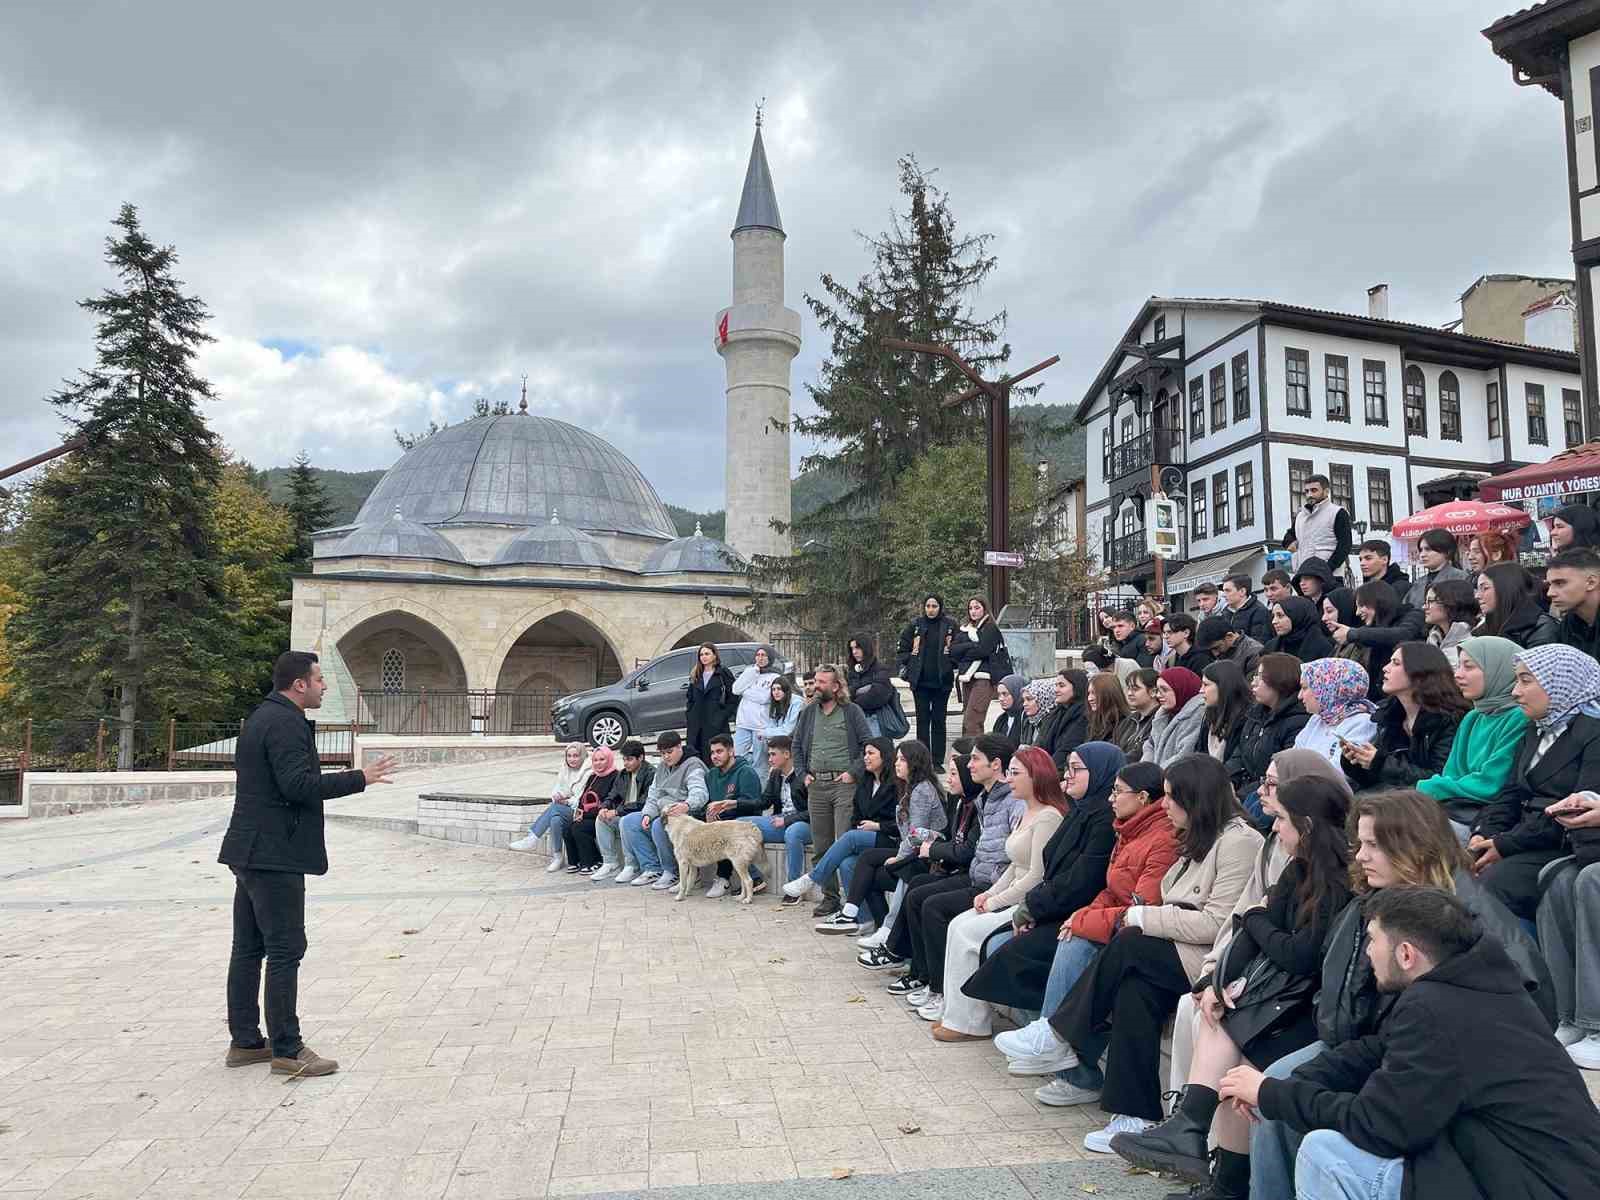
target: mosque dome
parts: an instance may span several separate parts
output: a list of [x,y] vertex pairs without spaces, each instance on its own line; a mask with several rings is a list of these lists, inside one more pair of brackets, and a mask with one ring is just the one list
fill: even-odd
[[[351,556],[429,559],[464,564],[465,558],[449,540],[429,527],[405,518],[396,507],[387,518],[370,524],[366,520],[339,542],[333,552],[334,556]],[[367,511],[364,507],[363,519]]]
[[531,527],[507,544],[495,559],[495,565],[554,565],[611,567],[615,564],[605,549],[597,539],[577,527],[561,523],[558,513],[553,513],[548,523]]
[[595,434],[563,421],[525,413],[483,416],[442,429],[409,449],[378,483],[357,516],[357,524],[375,524],[397,509],[410,521],[430,525],[480,523],[543,526],[552,511],[558,511],[564,524],[578,529],[671,539],[676,527],[654,488],[626,456]]
[[697,522],[694,534],[676,539],[654,549],[639,570],[644,574],[682,572],[726,572],[743,570],[747,563],[729,546],[723,542],[704,535]]

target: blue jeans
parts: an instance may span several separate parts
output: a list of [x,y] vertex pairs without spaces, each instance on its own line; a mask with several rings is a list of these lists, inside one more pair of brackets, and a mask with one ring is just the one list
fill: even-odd
[[604,863],[615,866],[625,857],[628,863],[633,861],[631,853],[627,853],[621,836],[621,816],[615,824],[597,818],[594,825],[596,843]]
[[[1263,1118],[1251,1126],[1250,1149],[1251,1195],[1275,1200],[1281,1196],[1285,1200],[1295,1195],[1296,1156],[1301,1145],[1302,1135],[1283,1123]],[[1299,1066],[1317,1057],[1327,1047],[1320,1041],[1316,1041],[1302,1049],[1291,1053],[1273,1062],[1264,1073],[1268,1078],[1285,1079]]]
[[770,765],[767,759],[767,745],[765,735],[760,731],[736,726],[733,733],[735,756],[747,760],[755,769],[763,787],[770,771]]
[[1295,1164],[1295,1194],[1299,1200],[1401,1200],[1405,1161],[1401,1158],[1384,1158],[1363,1150],[1335,1131],[1323,1129],[1305,1134]]
[[839,876],[841,890],[848,891],[856,859],[862,851],[875,845],[877,836],[875,832],[856,829],[844,833],[838,837],[818,861],[813,864],[810,874],[813,881],[820,885],[837,871]]
[[[787,822],[781,827],[774,824],[774,818],[762,815],[737,818],[755,825],[761,831],[764,843],[785,845],[788,868],[787,878],[794,878],[803,868],[803,850],[810,842],[810,827],[804,822]],[[758,879],[762,877],[760,872],[752,869],[752,877]]]
[[1058,942],[1048,979],[1043,1004],[1042,1015],[1046,1020],[1057,1011],[1079,979],[1090,967],[1104,945],[1085,938],[1074,936],[1070,940]]
[[530,836],[538,838],[553,830],[555,842],[559,846],[562,842],[566,828],[572,823],[574,812],[569,805],[551,802],[530,827]]
[[880,715],[876,712],[871,714],[865,714],[866,722],[872,736],[877,737],[882,736],[881,723]]
[[658,819],[652,822],[652,830],[647,831],[642,828],[643,813],[635,812],[624,816],[621,823],[622,840],[627,851],[639,868],[641,873],[660,872],[662,868],[662,860],[652,833],[659,827],[664,833],[664,823]]

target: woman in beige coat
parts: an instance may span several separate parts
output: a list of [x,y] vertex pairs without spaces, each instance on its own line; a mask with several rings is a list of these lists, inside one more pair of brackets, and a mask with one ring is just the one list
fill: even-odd
[[[1165,1115],[1160,1098],[1160,1042],[1164,1024],[1201,974],[1208,955],[1250,880],[1264,839],[1249,823],[1236,801],[1225,767],[1207,755],[1187,755],[1175,762],[1167,772],[1163,805],[1180,839],[1180,857],[1162,879],[1160,896],[1145,898],[1125,911],[1120,928],[1049,1021],[1055,1033],[1072,1047],[1078,1060],[1035,1094],[1042,1103],[1063,1106],[1097,1102],[1111,1118],[1106,1127],[1086,1135],[1084,1146],[1093,1152],[1110,1153],[1110,1139],[1120,1132],[1140,1133]],[[1097,1065],[1109,1049],[1104,1073]]]

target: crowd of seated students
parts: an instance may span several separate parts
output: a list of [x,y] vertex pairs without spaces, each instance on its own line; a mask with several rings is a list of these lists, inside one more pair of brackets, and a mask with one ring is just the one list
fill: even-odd
[[[1577,1069],[1600,1071],[1600,557],[1592,543],[1559,547],[1546,576],[1560,619],[1545,616],[1529,574],[1513,561],[1486,561],[1474,581],[1454,564],[1454,538],[1424,539],[1423,577],[1408,587],[1380,541],[1361,546],[1362,585],[1347,589],[1323,566],[1268,574],[1265,606],[1233,576],[1202,623],[1184,614],[1105,613],[1106,640],[1076,669],[1043,680],[1003,674],[991,731],[956,740],[943,763],[920,741],[876,737],[835,669],[819,667],[815,697],[791,714],[791,691],[771,690],[793,733],[768,736],[765,787],[726,736],[709,738],[709,766],[664,733],[652,768],[638,742],[566,764],[561,807],[533,836],[557,830],[584,871],[666,891],[678,881],[664,825],[681,815],[752,821],[786,856],[785,906],[819,895],[817,931],[857,934],[858,960],[927,1023],[936,1044],[993,1039],[1012,1075],[1041,1076],[1041,1105],[1098,1105],[1106,1117],[1084,1146],[1184,1178],[1195,1197],[1343,1196],[1341,1177],[1383,1197],[1466,1183],[1465,1195],[1569,1195],[1568,1181],[1600,1178],[1600,1124]],[[1520,1058],[1492,1064],[1470,1029],[1475,1009]],[[1427,1022],[1461,1032],[1450,1045],[1426,1045]],[[856,669],[877,675],[869,641],[856,638]],[[1166,1043],[1176,1104],[1166,1105],[1161,1074]],[[1146,615],[1161,627],[1158,649],[1143,632]],[[1524,1113],[1508,1099],[1537,1094]]]

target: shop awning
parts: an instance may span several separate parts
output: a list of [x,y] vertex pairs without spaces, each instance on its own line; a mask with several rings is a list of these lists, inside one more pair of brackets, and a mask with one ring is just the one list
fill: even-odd
[[1243,572],[1250,559],[1260,552],[1260,547],[1248,547],[1188,562],[1170,576],[1166,583],[1166,590],[1169,595],[1176,595],[1188,592],[1204,583],[1218,584],[1229,575]]
[[1600,491],[1600,442],[1589,442],[1556,455],[1545,463],[1533,464],[1481,480],[1478,486],[1480,500],[1514,502],[1544,497]]

